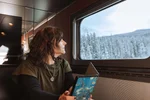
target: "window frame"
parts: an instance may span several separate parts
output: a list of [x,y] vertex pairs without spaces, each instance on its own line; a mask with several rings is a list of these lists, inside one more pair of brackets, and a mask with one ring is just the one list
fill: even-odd
[[103,1],[98,1],[84,9],[79,11],[71,16],[71,23],[72,27],[71,28],[72,38],[72,50],[71,65],[74,66],[83,66],[88,65],[89,62],[93,62],[95,66],[103,68],[115,68],[119,69],[130,68],[139,68],[140,70],[144,68],[150,68],[150,65],[142,65],[147,63],[150,59],[150,57],[145,59],[120,59],[114,60],[116,59],[110,60],[81,60],[80,57],[80,24],[82,20],[82,19],[99,11],[101,11],[110,7],[117,4],[122,2],[126,0],[111,0],[105,1],[105,0]]

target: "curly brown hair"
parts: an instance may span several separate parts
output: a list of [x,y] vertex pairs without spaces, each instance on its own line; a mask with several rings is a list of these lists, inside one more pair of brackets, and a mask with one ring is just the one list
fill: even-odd
[[54,53],[54,46],[56,45],[58,48],[58,43],[59,43],[63,36],[63,32],[58,28],[57,27],[47,26],[49,27],[45,27],[45,28],[38,31],[31,42],[29,47],[30,47],[29,57],[31,57],[34,61],[35,64],[38,65],[45,62],[44,61],[44,60],[47,61],[48,59],[48,55],[51,55],[53,60],[55,60]]

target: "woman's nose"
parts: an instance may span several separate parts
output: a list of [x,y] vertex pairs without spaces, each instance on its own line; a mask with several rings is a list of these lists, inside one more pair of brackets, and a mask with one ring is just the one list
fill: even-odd
[[64,41],[64,45],[68,44],[66,43],[68,42]]

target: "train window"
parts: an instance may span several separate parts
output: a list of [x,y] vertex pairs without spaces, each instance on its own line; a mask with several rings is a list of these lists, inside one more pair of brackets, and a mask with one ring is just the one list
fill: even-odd
[[150,1],[148,0],[144,0],[144,2],[141,0],[128,0],[121,2],[102,10],[102,9],[93,14],[89,15],[88,13],[86,17],[80,17],[78,21],[80,23],[76,23],[79,29],[78,29],[80,34],[79,35],[80,40],[79,47],[79,51],[80,59],[85,60],[92,60],[119,59],[142,59],[146,58],[150,56],[150,16],[149,12],[150,6],[149,7]]

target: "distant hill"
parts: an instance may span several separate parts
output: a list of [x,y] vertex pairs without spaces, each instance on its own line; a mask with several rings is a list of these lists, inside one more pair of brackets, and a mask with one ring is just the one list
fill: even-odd
[[112,36],[136,36],[134,35],[139,36],[144,36],[142,35],[150,36],[150,29],[139,29],[141,30],[136,30],[132,32],[120,34],[114,35]]

